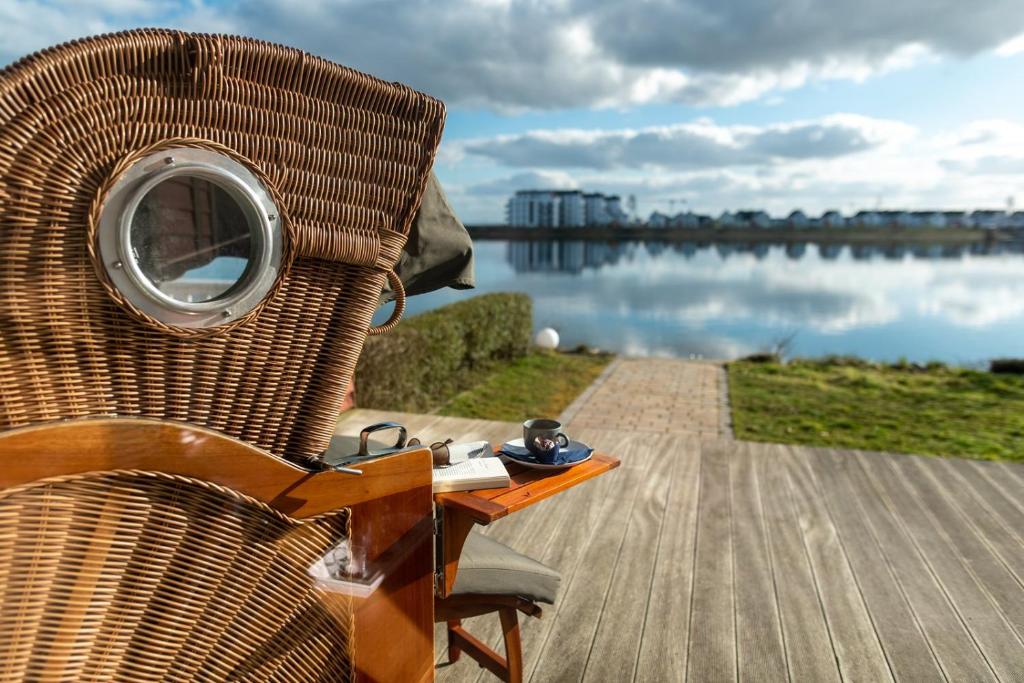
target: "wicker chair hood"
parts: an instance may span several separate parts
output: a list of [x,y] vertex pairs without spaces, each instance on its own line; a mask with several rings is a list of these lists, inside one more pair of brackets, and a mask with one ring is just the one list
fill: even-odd
[[[33,54],[0,72],[0,429],[64,418],[97,415],[139,415],[180,420],[214,428],[286,457],[313,457],[324,450],[368,330],[381,288],[399,256],[424,189],[443,127],[444,105],[401,84],[387,83],[293,49],[244,38],[152,30],[140,30],[85,39]],[[230,156],[261,180],[281,212],[284,247],[280,276],[257,307],[231,323],[205,329],[182,329],[158,322],[132,306],[111,283],[96,256],[96,223],[107,193],[134,161],[162,148],[195,146]]]

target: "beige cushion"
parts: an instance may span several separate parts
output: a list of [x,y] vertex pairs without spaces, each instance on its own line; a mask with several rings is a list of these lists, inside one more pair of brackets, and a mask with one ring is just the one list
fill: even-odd
[[479,533],[470,532],[460,557],[459,566],[453,590],[453,594],[486,594],[513,595],[544,603],[552,604],[557,596],[560,580],[558,572],[533,559],[519,553],[501,543]]

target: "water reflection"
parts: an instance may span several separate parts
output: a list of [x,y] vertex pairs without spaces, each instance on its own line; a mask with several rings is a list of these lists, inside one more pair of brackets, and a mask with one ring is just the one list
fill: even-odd
[[[618,264],[622,259],[631,260],[638,247],[638,243],[624,243],[612,244],[596,242],[565,241],[561,242],[507,242],[507,261],[518,273],[535,272],[555,272],[577,274],[586,269],[598,269],[604,266]],[[654,247],[659,251],[647,251],[652,255],[659,254],[664,245]]]
[[[565,345],[586,344],[633,355],[665,355],[728,358],[769,348],[773,342],[795,331],[794,353],[811,356],[832,353],[854,354],[879,359],[941,360],[969,365],[996,356],[1024,356],[1024,243],[959,246],[928,245],[752,244],[721,243],[477,242],[478,291],[522,291],[533,297],[535,325],[557,327]],[[468,296],[450,290],[409,300],[412,313]]]
[[802,260],[811,248],[819,259],[835,260],[847,253],[856,261],[869,261],[880,258],[901,262],[908,254],[917,259],[960,259],[966,254],[978,256],[996,256],[1006,254],[1024,254],[1024,242],[1013,242],[965,244],[901,244],[881,245],[859,244],[831,244],[819,245],[800,242],[774,245],[770,243],[715,243],[677,242],[613,243],[570,241],[556,242],[505,242],[506,261],[518,272],[543,272],[580,273],[587,269],[598,269],[606,265],[614,265],[623,260],[631,262],[638,249],[642,249],[650,256],[657,257],[670,252],[690,260],[702,252],[713,250],[723,261],[735,254],[751,254],[758,260],[765,260],[773,249],[781,249],[790,260]]

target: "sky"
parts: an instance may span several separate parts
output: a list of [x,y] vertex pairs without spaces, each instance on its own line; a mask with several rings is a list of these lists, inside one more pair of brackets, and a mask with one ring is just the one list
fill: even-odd
[[763,208],[778,216],[798,208],[812,215],[833,208],[849,214],[863,208],[958,209],[1024,207],[1024,5],[1021,0],[563,0],[258,0],[243,2],[205,0],[0,0],[0,64],[65,40],[103,32],[147,26],[247,35],[293,46],[388,80],[397,80],[444,100],[449,117],[435,169],[455,209],[467,224],[502,222],[506,198],[517,189],[572,188],[636,196],[639,214],[687,210],[715,214],[727,209]]

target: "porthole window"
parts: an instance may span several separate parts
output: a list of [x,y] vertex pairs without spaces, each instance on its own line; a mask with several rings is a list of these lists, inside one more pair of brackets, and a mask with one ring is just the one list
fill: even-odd
[[266,187],[243,165],[218,152],[192,148],[172,148],[144,157],[128,170],[107,194],[99,221],[99,249],[104,268],[114,286],[136,308],[162,323],[185,328],[212,327],[234,321],[255,308],[272,288],[282,264],[282,233],[278,211]]

